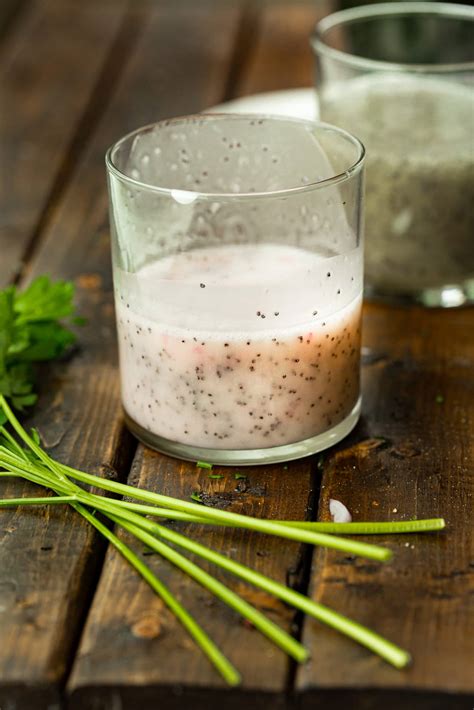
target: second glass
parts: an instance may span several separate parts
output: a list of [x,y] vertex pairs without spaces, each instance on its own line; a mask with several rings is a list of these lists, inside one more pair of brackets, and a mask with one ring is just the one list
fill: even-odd
[[393,300],[417,301],[427,306],[455,306],[474,301],[474,9],[465,6],[430,2],[394,2],[369,5],[335,13],[325,18],[317,25],[313,40],[316,62],[321,117],[356,134],[365,144],[367,151],[366,231],[366,295]]
[[275,117],[209,114],[165,121],[136,131],[113,146],[107,156],[110,196],[114,275],[123,405],[129,429],[150,446],[181,458],[227,464],[244,464],[282,461],[307,455],[337,442],[355,426],[360,412],[359,358],[362,281],[362,251],[361,230],[363,146],[346,132],[323,124]]

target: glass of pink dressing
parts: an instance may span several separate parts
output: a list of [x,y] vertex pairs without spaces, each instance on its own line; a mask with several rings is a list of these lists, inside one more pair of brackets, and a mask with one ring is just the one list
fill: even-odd
[[151,447],[179,458],[238,465],[284,461],[312,454],[338,442],[354,428],[360,414],[360,330],[363,278],[362,229],[362,192],[364,148],[354,136],[333,126],[288,118],[254,115],[205,114],[169,120],[141,128],[118,141],[107,153],[114,280],[122,396],[127,425],[136,436]]

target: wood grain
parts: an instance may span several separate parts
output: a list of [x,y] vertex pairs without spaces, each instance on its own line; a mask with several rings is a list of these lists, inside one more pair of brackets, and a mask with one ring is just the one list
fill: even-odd
[[297,0],[290,4],[286,2],[255,3],[255,21],[259,26],[250,56],[246,60],[246,69],[236,87],[236,94],[240,96],[269,91],[274,91],[290,88],[308,87],[313,85],[313,61],[309,38],[317,21],[329,13],[334,6],[334,0],[319,0],[315,2]]
[[307,620],[303,637],[312,650],[312,663],[299,673],[298,688],[304,692],[306,707],[312,707],[315,697],[340,702],[352,691],[353,707],[399,707],[402,701],[413,707],[442,708],[469,707],[473,692],[472,663],[474,659],[474,547],[472,538],[474,473],[474,308],[451,311],[425,311],[368,306],[365,313],[363,386],[364,400],[362,420],[352,437],[326,456],[318,519],[328,519],[328,498],[341,499],[352,512],[354,520],[401,520],[416,517],[445,517],[448,528],[443,533],[409,536],[389,536],[385,541],[394,552],[394,561],[384,567],[320,550],[315,556],[312,581],[312,596],[370,626],[411,651],[414,662],[405,672],[396,671],[361,648]]
[[[414,665],[398,673],[365,651],[317,623],[305,620],[302,639],[311,649],[313,661],[297,672],[268,642],[156,556],[144,556],[244,673],[243,690],[228,691],[168,612],[121,559],[71,513],[59,508],[1,512],[0,521],[0,709],[29,710],[65,706],[78,710],[127,708],[240,707],[319,708],[454,710],[472,706],[474,648],[472,513],[474,439],[474,316],[472,308],[446,312],[366,306],[365,317],[362,421],[351,437],[326,455],[318,517],[327,520],[330,496],[345,501],[357,521],[443,515],[449,524],[445,533],[389,539],[395,561],[383,567],[328,552],[313,555],[311,596],[373,627],[413,652]],[[312,62],[307,40],[315,20],[330,9],[330,2],[243,3],[247,14],[240,14],[240,3],[134,2],[127,12],[121,0],[100,1],[47,0],[29,3],[7,29],[0,45],[0,97],[13,110],[0,115],[0,139],[3,146],[0,201],[0,282],[17,273],[27,244],[35,243],[23,270],[27,278],[45,272],[76,280],[79,307],[90,323],[80,333],[81,347],[62,362],[41,372],[41,402],[34,420],[55,457],[104,475],[125,478],[129,470],[135,444],[123,429],[119,400],[103,155],[107,146],[127,131],[156,119],[200,110],[231,96],[312,84]],[[231,470],[222,470],[224,479],[212,480],[201,470],[139,448],[129,481],[184,497],[201,488],[213,503],[256,514],[303,518],[317,493],[308,462],[248,470],[246,483],[235,479]],[[307,552],[276,539],[208,528],[192,531],[200,540],[279,579],[301,586],[308,580]],[[295,624],[292,611],[222,574],[242,594],[288,629]],[[38,490],[3,482],[0,495],[17,496]],[[256,14],[259,18],[242,50],[242,35]],[[62,702],[62,690],[75,656],[68,697]],[[295,634],[301,632],[301,620],[296,618]],[[96,591],[105,552],[105,566]]]
[[[95,585],[105,550],[95,534],[74,514],[66,509],[2,510],[0,529],[0,707],[43,709],[57,704]],[[42,250],[29,266],[29,278],[44,272],[56,277],[76,278],[79,310],[90,322],[80,333],[81,347],[64,360],[40,372],[40,401],[32,420],[55,457],[106,475],[122,476],[128,471],[132,441],[124,429],[119,415],[117,378],[114,366],[116,350],[114,336],[108,242],[103,212],[100,221],[91,201],[89,210],[78,212],[71,209],[56,220],[47,235],[51,245],[46,255]],[[12,497],[38,493],[35,487],[2,481],[1,496]],[[104,30],[104,44],[109,44],[122,16],[122,3],[117,3],[110,27]],[[65,33],[60,45],[67,45],[67,26],[64,18],[54,25],[55,31]],[[40,57],[43,64],[37,72],[46,72],[55,57]],[[77,27],[88,27],[88,21],[79,19],[71,33],[77,45]],[[77,221],[88,239],[77,239]],[[102,9],[94,41],[104,21]],[[85,7],[85,14],[92,23],[91,9]],[[50,44],[57,47],[55,37],[50,37]],[[55,246],[60,243],[65,246],[64,252]],[[65,3],[64,12],[72,19]],[[82,202],[77,200],[77,208],[82,209]],[[26,171],[22,179],[28,184]]]
[[[167,612],[162,612],[161,605],[113,551],[109,551],[103,573],[74,667],[70,685],[73,707],[83,708],[105,706],[113,702],[139,702],[142,707],[154,707],[158,697],[167,708],[178,702],[189,702],[193,707],[206,706],[210,699],[204,688],[217,693],[224,685],[201,653],[187,639],[185,632]],[[252,703],[266,704],[270,693],[273,702],[283,703],[291,666],[282,653],[273,650],[269,643],[244,626],[231,614],[217,604],[203,603],[208,596],[157,559],[152,562],[161,575],[179,593],[180,597],[240,668],[244,677],[243,693],[252,691]],[[235,495],[235,481],[231,472],[220,482],[210,481],[201,475],[207,487],[222,488],[225,496],[248,513],[258,511],[261,515],[304,518],[311,493],[311,463],[305,461],[289,465],[288,470],[277,467],[246,470],[253,486],[265,494]],[[299,567],[302,552],[299,546],[273,540],[262,540],[251,535],[227,531],[224,536],[199,527],[194,534],[205,543],[217,544],[220,551],[255,565],[255,547],[258,540],[258,569],[285,582],[288,571]],[[140,446],[135,460],[132,481],[148,487],[167,490],[171,495],[187,497],[197,484],[195,467],[146,451]],[[293,616],[281,605],[260,594],[252,593],[241,584],[233,582],[233,586],[263,609],[268,607],[277,620],[289,630]],[[129,608],[140,609],[144,619],[154,619],[152,626],[162,617],[165,631],[152,639],[141,638],[134,633],[135,617],[130,618],[124,611]],[[160,92],[170,110],[175,106],[175,95],[165,86]],[[226,703],[233,702],[238,708],[244,696],[241,690],[233,695],[227,691]],[[199,32],[209,33],[209,26],[194,22],[195,41],[199,43]],[[221,64],[223,90],[228,67]],[[141,52],[141,61],[148,65],[148,51]],[[300,495],[291,497],[292,487],[300,491]],[[238,29],[234,17],[231,27]],[[161,57],[167,47],[161,45]],[[122,680],[117,688],[116,677]],[[173,50],[176,64],[176,46]]]
[[3,40],[11,35],[15,22],[17,21],[28,4],[28,0],[3,0],[0,4],[0,53],[1,51],[1,44]]
[[[43,372],[41,400],[34,421],[56,458],[96,472],[119,477],[128,472],[130,439],[123,429],[119,399],[104,162],[105,149],[121,135],[136,126],[173,113],[193,112],[220,99],[220,59],[224,60],[231,44],[234,10],[216,13],[215,20],[204,26],[200,35],[192,34],[197,14],[183,7],[178,13],[158,10],[148,17],[153,5],[142,2],[137,11],[127,17],[124,35],[107,63],[115,68],[109,79],[115,90],[115,79],[120,73],[120,81],[113,101],[69,185],[65,185],[60,200],[51,205],[43,238],[25,272],[28,279],[45,272],[76,281],[79,310],[90,322],[80,333],[81,348],[72,358]],[[58,510],[52,512],[47,533],[60,542],[50,551],[52,573],[43,591],[39,582],[39,560],[19,570],[11,551],[15,549],[36,549],[45,529],[47,511],[32,511],[17,517],[15,536],[5,532],[0,550],[10,562],[0,562],[1,579],[12,592],[2,620],[2,636],[8,643],[0,645],[0,703],[15,703],[15,707],[31,708],[32,696],[37,709],[57,700],[97,578],[103,552],[97,538],[75,515]],[[40,626],[26,623],[22,615],[24,598],[35,597],[34,616],[42,621]],[[4,495],[24,495],[28,488],[11,484]],[[180,29],[181,55],[173,38]],[[174,102],[163,104],[165,93],[176,96]],[[208,30],[216,32],[214,43],[208,43]],[[1,514],[8,528],[12,513]],[[188,83],[194,69],[201,78]],[[202,46],[207,42],[209,50],[201,57]]]
[[[115,551],[109,551],[76,661],[71,681],[74,708],[92,708],[100,701],[105,708],[112,697],[119,698],[126,704],[127,697],[146,709],[156,707],[150,699],[150,688],[154,688],[165,708],[174,707],[178,701],[197,709],[209,706],[210,692],[223,691],[226,685],[176,620]],[[198,469],[193,463],[180,462],[139,447],[130,478],[129,483],[188,500],[193,491],[200,491],[207,504],[262,517],[305,518],[310,497],[310,465],[305,460],[289,465],[286,470],[280,466],[245,468],[246,479],[235,479],[235,469],[213,469],[224,477],[218,480],[210,479],[207,470]],[[288,660],[284,654],[223,604],[156,555],[144,557],[154,571],[174,592],[242,673],[244,686],[236,692],[226,691],[226,706],[238,708],[245,700],[245,693],[251,693],[253,707],[263,707],[269,702],[283,702],[288,672]],[[276,538],[230,529],[224,531],[207,526],[176,525],[177,529],[224,554],[251,566],[283,583],[294,583],[301,573],[301,550],[298,544]],[[195,558],[199,563],[284,628],[291,631],[294,615],[292,610],[268,595]],[[144,546],[135,546],[142,555]]]
[[71,0],[38,0],[30,3],[14,22],[1,50],[0,75],[0,228],[0,286],[4,285],[20,271],[27,248],[34,237],[40,221],[52,193],[60,188],[66,166],[65,160],[92,95],[105,60],[115,39],[124,15],[125,0],[97,3],[87,0],[79,4]]

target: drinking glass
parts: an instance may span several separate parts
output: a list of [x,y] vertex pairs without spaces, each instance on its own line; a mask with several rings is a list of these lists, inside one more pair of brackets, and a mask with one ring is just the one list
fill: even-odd
[[362,184],[364,149],[359,141],[341,129],[302,120],[254,115],[204,114],[165,121],[141,128],[119,140],[107,153],[114,281],[123,407],[129,429],[150,447],[181,458],[224,464],[247,464],[282,461],[310,454],[341,440],[356,424],[360,410],[359,363],[362,278]]
[[365,143],[367,154],[365,278],[367,296],[410,302],[416,301],[428,306],[455,306],[474,301],[474,10],[468,6],[430,2],[395,2],[369,5],[335,13],[319,21],[312,39],[316,62],[321,117],[354,133]]

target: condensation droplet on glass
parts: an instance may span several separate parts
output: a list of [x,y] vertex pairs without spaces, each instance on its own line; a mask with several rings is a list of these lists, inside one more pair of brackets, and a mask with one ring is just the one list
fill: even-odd
[[153,228],[150,226],[149,225],[146,229],[147,236],[148,234],[149,236],[153,235]]
[[172,190],[171,195],[174,200],[180,204],[185,205],[190,204],[196,200],[199,194],[194,192],[183,190]]
[[150,157],[148,154],[144,154],[141,159],[142,164],[144,165],[148,165],[150,161]]
[[301,181],[303,184],[307,184],[309,181],[309,180],[308,176],[302,176]]
[[135,168],[134,167],[131,171],[131,177],[136,180],[138,180],[140,177],[140,172]]
[[178,165],[175,163],[174,163],[170,165],[170,170],[174,172],[178,169]]
[[162,151],[161,152],[161,148],[157,146],[157,147],[154,148],[154,154],[158,156],[159,155],[160,155]]

